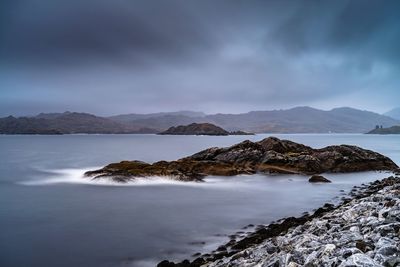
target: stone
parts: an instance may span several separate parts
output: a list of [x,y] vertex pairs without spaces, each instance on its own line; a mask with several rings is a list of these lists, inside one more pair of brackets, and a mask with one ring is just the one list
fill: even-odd
[[338,266],[340,267],[380,267],[381,265],[376,262],[375,261],[364,254],[360,253],[356,253],[358,254],[354,254],[347,258],[346,261],[345,261]]
[[384,256],[392,256],[398,253],[399,251],[397,247],[395,246],[391,246],[391,245],[389,246],[384,246],[378,249],[376,253]]
[[370,250],[371,250],[371,248],[368,243],[363,240],[357,240],[355,245],[357,249],[358,249],[364,253]]
[[400,256],[393,256],[388,258],[383,262],[383,266],[388,267],[393,267],[400,266]]
[[323,176],[319,175],[314,175],[310,177],[309,182],[312,183],[331,183],[331,181]]
[[323,251],[324,254],[332,254],[332,252],[336,249],[336,245],[332,244],[329,244],[325,245],[325,247]]
[[349,257],[354,254],[361,253],[363,252],[360,249],[351,247],[349,248],[345,248],[341,250],[339,254],[343,256],[345,259]]

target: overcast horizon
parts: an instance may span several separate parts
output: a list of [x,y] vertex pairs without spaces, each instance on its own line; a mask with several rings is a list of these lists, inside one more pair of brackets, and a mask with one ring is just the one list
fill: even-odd
[[[13,116],[14,117],[32,117],[38,115],[42,113],[63,113],[67,112],[86,113],[102,117],[110,117],[119,115],[136,114],[142,114],[163,113],[187,112],[194,112],[203,113],[206,115],[212,115],[220,113],[221,114],[242,114],[255,111],[271,111],[290,110],[290,109],[306,107],[312,108],[325,111],[329,111],[333,109],[342,108],[354,108],[345,106],[341,107],[337,107],[326,109],[322,109],[309,106],[295,106],[283,109],[278,109],[280,108],[274,109],[252,110],[240,112],[220,112],[210,113],[204,112],[200,110],[178,110],[162,111],[150,112],[146,113],[140,112],[128,112],[120,113],[100,114],[92,113],[80,110],[57,110],[48,112],[44,111],[38,113],[22,114],[8,114],[1,117]],[[358,110],[374,112],[378,114],[385,115],[386,111],[381,113],[370,110],[364,109],[360,109]]]
[[288,109],[299,106],[308,106],[325,110],[344,106],[383,113],[399,106],[400,92],[398,85],[400,61],[400,1],[394,1],[297,1],[188,1],[178,0],[158,1],[96,0],[74,1],[48,0],[4,0],[0,6],[0,117],[32,115],[40,113],[72,111],[85,112],[103,116],[132,113],[148,113],[187,110],[201,111],[207,113],[243,113],[256,110]]

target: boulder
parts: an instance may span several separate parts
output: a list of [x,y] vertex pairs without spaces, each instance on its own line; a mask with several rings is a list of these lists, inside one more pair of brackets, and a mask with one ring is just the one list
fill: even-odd
[[310,177],[309,182],[312,183],[331,183],[331,181],[323,176],[319,175],[314,175]]
[[347,260],[343,262],[338,266],[340,267],[380,267],[381,265],[376,262],[372,259],[366,255],[361,253],[356,253],[358,254],[354,254],[347,258]]

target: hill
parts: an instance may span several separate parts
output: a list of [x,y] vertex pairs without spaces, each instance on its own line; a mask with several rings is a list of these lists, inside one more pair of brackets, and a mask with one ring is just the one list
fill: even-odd
[[164,112],[145,114],[124,114],[107,117],[110,119],[115,121],[124,122],[130,122],[140,120],[144,120],[154,118],[167,117],[171,117],[171,118],[175,117],[180,118],[178,117],[199,118],[206,116],[207,115],[202,112],[188,111],[179,111],[175,112]]
[[224,136],[229,135],[229,132],[228,132],[220,127],[214,125],[209,123],[194,123],[184,126],[183,125],[175,127],[171,127],[165,131],[164,131],[158,134],[162,135],[211,135]]
[[87,113],[66,112],[64,113],[52,113],[48,114],[42,113],[34,117],[24,117],[16,118],[12,116],[0,119],[0,133],[3,134],[74,134],[78,133],[97,134],[130,133],[141,133],[144,129],[146,133],[151,132],[157,132],[151,129],[137,128],[116,122],[109,119],[95,116]]
[[125,114],[109,117],[101,117],[85,113],[68,112],[62,113],[42,113],[34,117],[24,117],[16,118],[11,116],[0,119],[0,133],[6,134],[25,133],[125,133],[155,133],[164,131],[168,128],[195,123],[210,123],[222,128],[228,132],[241,131],[257,133],[363,133],[367,132],[376,125],[381,125],[386,128],[400,124],[398,120],[372,112],[350,108],[338,108],[327,111],[308,107],[298,107],[285,110],[255,111],[239,114],[221,114],[205,115],[204,113],[187,111],[145,114]]
[[228,131],[235,131],[239,130],[257,133],[327,133],[331,132],[336,133],[365,133],[378,124],[387,127],[399,124],[398,120],[382,115],[376,113],[349,108],[338,108],[327,111],[306,107],[298,107],[293,109],[283,110],[261,111],[252,111],[247,113],[237,114],[220,114],[208,115],[200,117],[190,117],[182,115],[165,115],[158,117],[145,118],[133,120],[126,123],[137,128],[140,127],[148,127],[162,131],[174,126],[185,125],[192,123],[212,123]]
[[397,120],[400,120],[400,106],[399,108],[395,108],[383,114],[385,115],[393,118]]
[[338,108],[327,111],[306,107],[296,107],[296,108],[285,110],[261,111],[255,111],[243,114],[231,115],[223,114],[219,114],[206,117],[216,124],[228,130],[235,130],[236,128],[250,132],[261,133],[327,133],[331,132],[336,133],[362,133],[367,131],[377,124],[388,126],[392,126],[398,124],[396,120],[376,113],[349,108]]

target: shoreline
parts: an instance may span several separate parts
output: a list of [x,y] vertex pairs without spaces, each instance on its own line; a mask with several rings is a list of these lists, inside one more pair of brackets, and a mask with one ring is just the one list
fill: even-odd
[[[342,216],[346,209],[354,210],[363,205],[390,208],[394,209],[395,216],[391,222],[386,222],[379,210],[375,212],[372,208],[363,211],[371,213],[368,217],[373,221],[377,214],[378,223],[381,228],[390,227],[394,224],[393,229],[398,231],[395,242],[399,245],[400,223],[400,173],[396,172],[392,176],[360,186],[354,186],[350,193],[343,197],[337,205],[326,203],[321,207],[317,208],[312,214],[306,213],[299,217],[287,217],[267,225],[259,225],[253,232],[238,240],[233,235],[230,241],[220,246],[215,250],[209,253],[199,255],[192,261],[186,260],[176,263],[165,260],[160,262],[156,267],[194,267],[207,266],[211,267],[234,266],[288,266],[292,267],[301,266],[339,266],[380,266],[384,263],[388,266],[397,266],[400,262],[400,246],[387,248],[394,255],[385,255],[389,253],[372,242],[365,242],[365,233],[353,233],[364,227],[368,227],[366,223],[356,226],[354,222],[343,221],[338,224],[332,218]],[[317,242],[314,230],[321,231],[321,221],[328,225],[324,230],[328,233],[331,228],[331,224],[335,224],[338,231],[342,230],[343,234],[350,236],[351,242],[344,244],[348,247],[342,248],[336,239],[325,238],[324,242]],[[302,244],[309,242],[319,243],[319,247],[308,247]],[[328,257],[334,252],[338,253],[342,252],[342,257],[335,255],[333,260]],[[378,253],[372,249],[377,248],[383,250],[384,255]],[[390,240],[379,240],[374,243],[390,243]],[[302,256],[297,255],[297,263],[293,254],[299,254],[300,249]],[[294,249],[293,245],[300,241],[300,245]],[[347,265],[346,261],[353,262]],[[353,232],[347,233],[352,228]],[[331,250],[327,255],[326,250]],[[309,231],[310,225],[313,231]],[[381,236],[379,238],[389,238]]]

